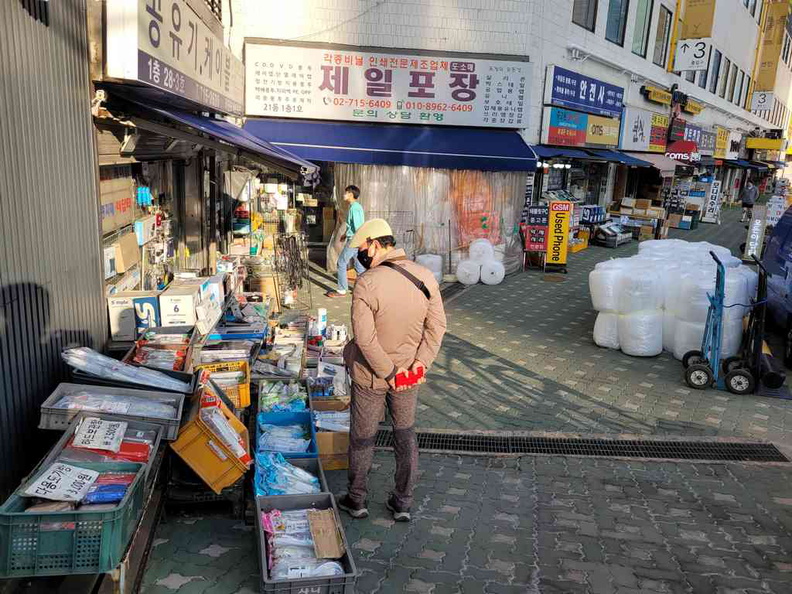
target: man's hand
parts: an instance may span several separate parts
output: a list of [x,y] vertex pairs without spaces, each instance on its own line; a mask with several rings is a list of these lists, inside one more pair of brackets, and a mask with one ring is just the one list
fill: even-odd
[[425,376],[427,367],[419,360],[415,360],[410,368],[410,373],[415,374],[419,372],[419,370],[423,370],[423,374],[421,378],[417,380],[417,384],[421,384],[426,382],[426,378]]
[[398,368],[394,377],[388,380],[388,384],[391,390],[396,392],[400,392],[409,389],[409,387],[401,386],[403,387],[396,387],[396,376],[406,373],[408,371],[402,367]]

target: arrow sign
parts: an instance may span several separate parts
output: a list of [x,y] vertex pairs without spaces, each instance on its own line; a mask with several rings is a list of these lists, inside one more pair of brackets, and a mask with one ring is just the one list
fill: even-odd
[[678,41],[676,51],[674,63],[674,71],[698,71],[707,70],[712,44],[712,38],[703,38],[699,39],[687,39]]

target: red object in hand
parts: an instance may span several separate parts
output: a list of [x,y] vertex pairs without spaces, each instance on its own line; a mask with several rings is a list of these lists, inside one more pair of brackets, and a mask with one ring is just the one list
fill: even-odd
[[416,386],[417,382],[424,377],[424,368],[420,367],[414,374],[409,370],[403,373],[400,373],[395,376],[395,384],[397,388]]

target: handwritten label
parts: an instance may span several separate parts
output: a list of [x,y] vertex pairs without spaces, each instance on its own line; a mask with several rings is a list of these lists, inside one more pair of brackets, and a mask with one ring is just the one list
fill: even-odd
[[42,498],[57,501],[70,501],[77,502],[81,501],[99,476],[99,472],[61,463],[53,463],[42,473],[25,489],[24,494],[28,496]]
[[84,419],[75,434],[73,442],[73,447],[82,448],[99,449],[114,452],[118,452],[121,446],[128,424],[126,422],[108,421],[95,417],[89,417]]

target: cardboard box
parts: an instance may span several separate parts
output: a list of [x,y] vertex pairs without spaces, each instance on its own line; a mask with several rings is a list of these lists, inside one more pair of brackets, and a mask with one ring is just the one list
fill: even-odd
[[647,216],[647,212],[645,209],[633,208],[632,214],[635,216]]
[[115,266],[118,274],[122,274],[140,262],[141,256],[140,250],[135,233],[127,233],[119,238],[113,245],[115,249]]
[[676,214],[670,214],[668,217],[668,226],[672,228],[679,228],[682,220],[682,215]]
[[619,211],[620,213],[626,215],[630,215],[634,213],[633,208],[630,208],[622,206]]
[[665,219],[665,209],[661,207],[653,207],[647,210],[647,216],[660,219]]
[[280,303],[278,294],[276,289],[276,285],[274,277],[264,277],[262,278],[250,278],[248,282],[248,286],[251,292],[263,294],[272,299],[272,311],[276,313],[281,312]]
[[192,286],[176,286],[168,288],[160,295],[161,325],[166,327],[171,326],[194,326],[197,320],[196,309],[200,302],[200,286],[190,285]]
[[316,431],[316,437],[319,455],[323,468],[327,470],[338,470],[348,468],[349,432],[342,432]]
[[639,200],[635,200],[635,208],[642,210],[646,211],[645,210],[652,207],[652,201],[647,199],[637,199]]
[[633,198],[626,197],[621,199],[621,203],[623,206],[630,207],[635,207],[637,200]]
[[144,291],[129,291],[115,294],[107,298],[111,340],[120,341],[136,340],[139,333],[151,327],[160,326],[160,311],[158,301],[159,291],[148,292]]
[[345,555],[345,549],[339,526],[337,524],[335,510],[331,509],[325,510],[309,510],[308,515],[310,530],[314,543],[314,548],[316,556],[321,559],[339,559]]
[[701,207],[700,206],[699,204],[693,203],[687,203],[685,207],[686,212],[687,211],[699,211]]
[[640,240],[654,239],[654,228],[648,225],[640,226],[639,239]]
[[138,245],[140,246],[144,245],[153,239],[156,233],[156,216],[152,215],[139,220],[135,220],[134,227]]

